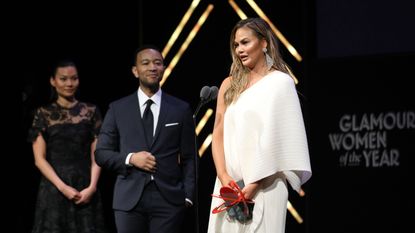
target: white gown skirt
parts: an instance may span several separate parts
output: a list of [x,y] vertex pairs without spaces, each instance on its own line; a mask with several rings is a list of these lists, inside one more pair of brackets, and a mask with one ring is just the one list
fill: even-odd
[[[223,200],[219,198],[213,197],[211,205],[208,229],[208,233],[284,233],[286,220],[288,193],[286,179],[282,173],[278,173],[266,178],[262,181],[260,190],[259,190],[254,199],[255,203],[253,211],[253,220],[245,224],[242,224],[235,220],[230,220],[227,216],[226,211],[216,214],[212,214],[213,209],[223,203]],[[222,185],[217,177],[215,184],[213,194],[219,195],[219,191]]]

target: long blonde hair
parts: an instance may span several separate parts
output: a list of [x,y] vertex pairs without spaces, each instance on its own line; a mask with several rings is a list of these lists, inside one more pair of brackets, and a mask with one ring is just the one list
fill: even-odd
[[225,92],[224,97],[226,105],[230,105],[233,102],[237,100],[240,94],[244,91],[248,84],[248,79],[249,69],[243,65],[239,57],[236,53],[234,45],[235,36],[236,32],[239,28],[245,27],[251,29],[259,40],[265,39],[267,43],[267,52],[274,62],[272,68],[289,74],[289,69],[287,65],[283,60],[281,56],[279,51],[279,47],[276,35],[274,33],[271,29],[267,22],[266,22],[261,18],[246,18],[248,19],[241,20],[236,24],[232,30],[230,38],[230,49],[233,62],[230,68],[230,86]]

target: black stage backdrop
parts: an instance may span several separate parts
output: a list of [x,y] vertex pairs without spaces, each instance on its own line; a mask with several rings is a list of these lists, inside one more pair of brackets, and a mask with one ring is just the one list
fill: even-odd
[[[345,1],[313,0],[274,1],[256,0],[257,4],[302,56],[303,60],[299,63],[282,45],[282,54],[299,80],[298,88],[304,112],[309,142],[313,176],[303,188],[306,195],[302,197],[290,190],[290,201],[305,222],[301,224],[287,211],[287,232],[386,232],[401,232],[410,227],[408,213],[414,208],[414,202],[410,195],[410,164],[412,163],[415,121],[414,92],[410,82],[415,64],[414,43],[415,35],[412,24],[415,20],[409,11],[415,7],[411,1]],[[192,1],[151,1],[115,2],[62,0],[51,3],[27,2],[13,3],[6,30],[7,45],[12,51],[6,64],[11,63],[12,72],[9,79],[16,82],[17,100],[20,117],[7,113],[19,127],[8,135],[13,141],[18,140],[18,151],[6,157],[6,162],[11,165],[4,183],[12,192],[5,192],[7,199],[9,232],[29,232],[32,225],[35,201],[40,174],[34,165],[30,144],[25,139],[34,109],[49,99],[49,68],[56,59],[70,56],[78,63],[81,83],[80,94],[82,100],[96,103],[105,115],[109,102],[136,90],[137,84],[130,71],[134,49],[143,43],[153,43],[163,48],[190,5]],[[165,60],[168,65],[205,9],[212,3],[213,10],[183,55],[163,87],[165,91],[188,101],[196,108],[202,86],[219,86],[230,70],[229,35],[233,25],[240,19],[227,1],[217,0],[205,1],[201,0]],[[209,147],[200,159],[199,178],[199,231],[206,232],[210,202],[215,173]],[[111,206],[114,176],[104,171],[99,184],[103,197],[110,230],[115,233]],[[213,116],[198,137],[198,145],[202,144],[213,128]],[[258,16],[245,0],[234,1],[248,16]],[[194,232],[194,212],[188,212],[187,232]],[[208,108],[215,109],[215,102],[203,107],[197,117],[198,121]]]
[[308,86],[310,101],[310,140],[314,173],[310,188],[309,232],[407,232],[411,225],[409,214],[413,210],[414,202],[408,189],[411,183],[411,167],[413,163],[415,131],[415,110],[413,85],[409,84],[414,76],[412,71],[415,64],[414,45],[415,34],[411,25],[415,18],[409,11],[415,7],[413,1],[339,1],[317,0],[314,29],[317,46],[313,47],[315,56],[309,64],[309,79]]

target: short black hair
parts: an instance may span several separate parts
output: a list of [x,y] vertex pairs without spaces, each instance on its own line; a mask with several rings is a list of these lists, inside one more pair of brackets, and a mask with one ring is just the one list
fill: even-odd
[[152,49],[158,51],[161,55],[162,53],[158,46],[157,46],[153,44],[145,44],[141,46],[136,49],[134,53],[133,62],[134,62],[133,65],[135,65],[137,61],[137,57],[138,53],[139,53],[144,50],[147,49]]

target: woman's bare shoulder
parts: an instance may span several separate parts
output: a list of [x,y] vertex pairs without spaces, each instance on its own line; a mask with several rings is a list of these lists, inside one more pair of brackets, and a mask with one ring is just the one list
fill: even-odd
[[232,77],[230,76],[227,77],[223,80],[221,85],[220,88],[221,89],[226,90],[230,85]]

